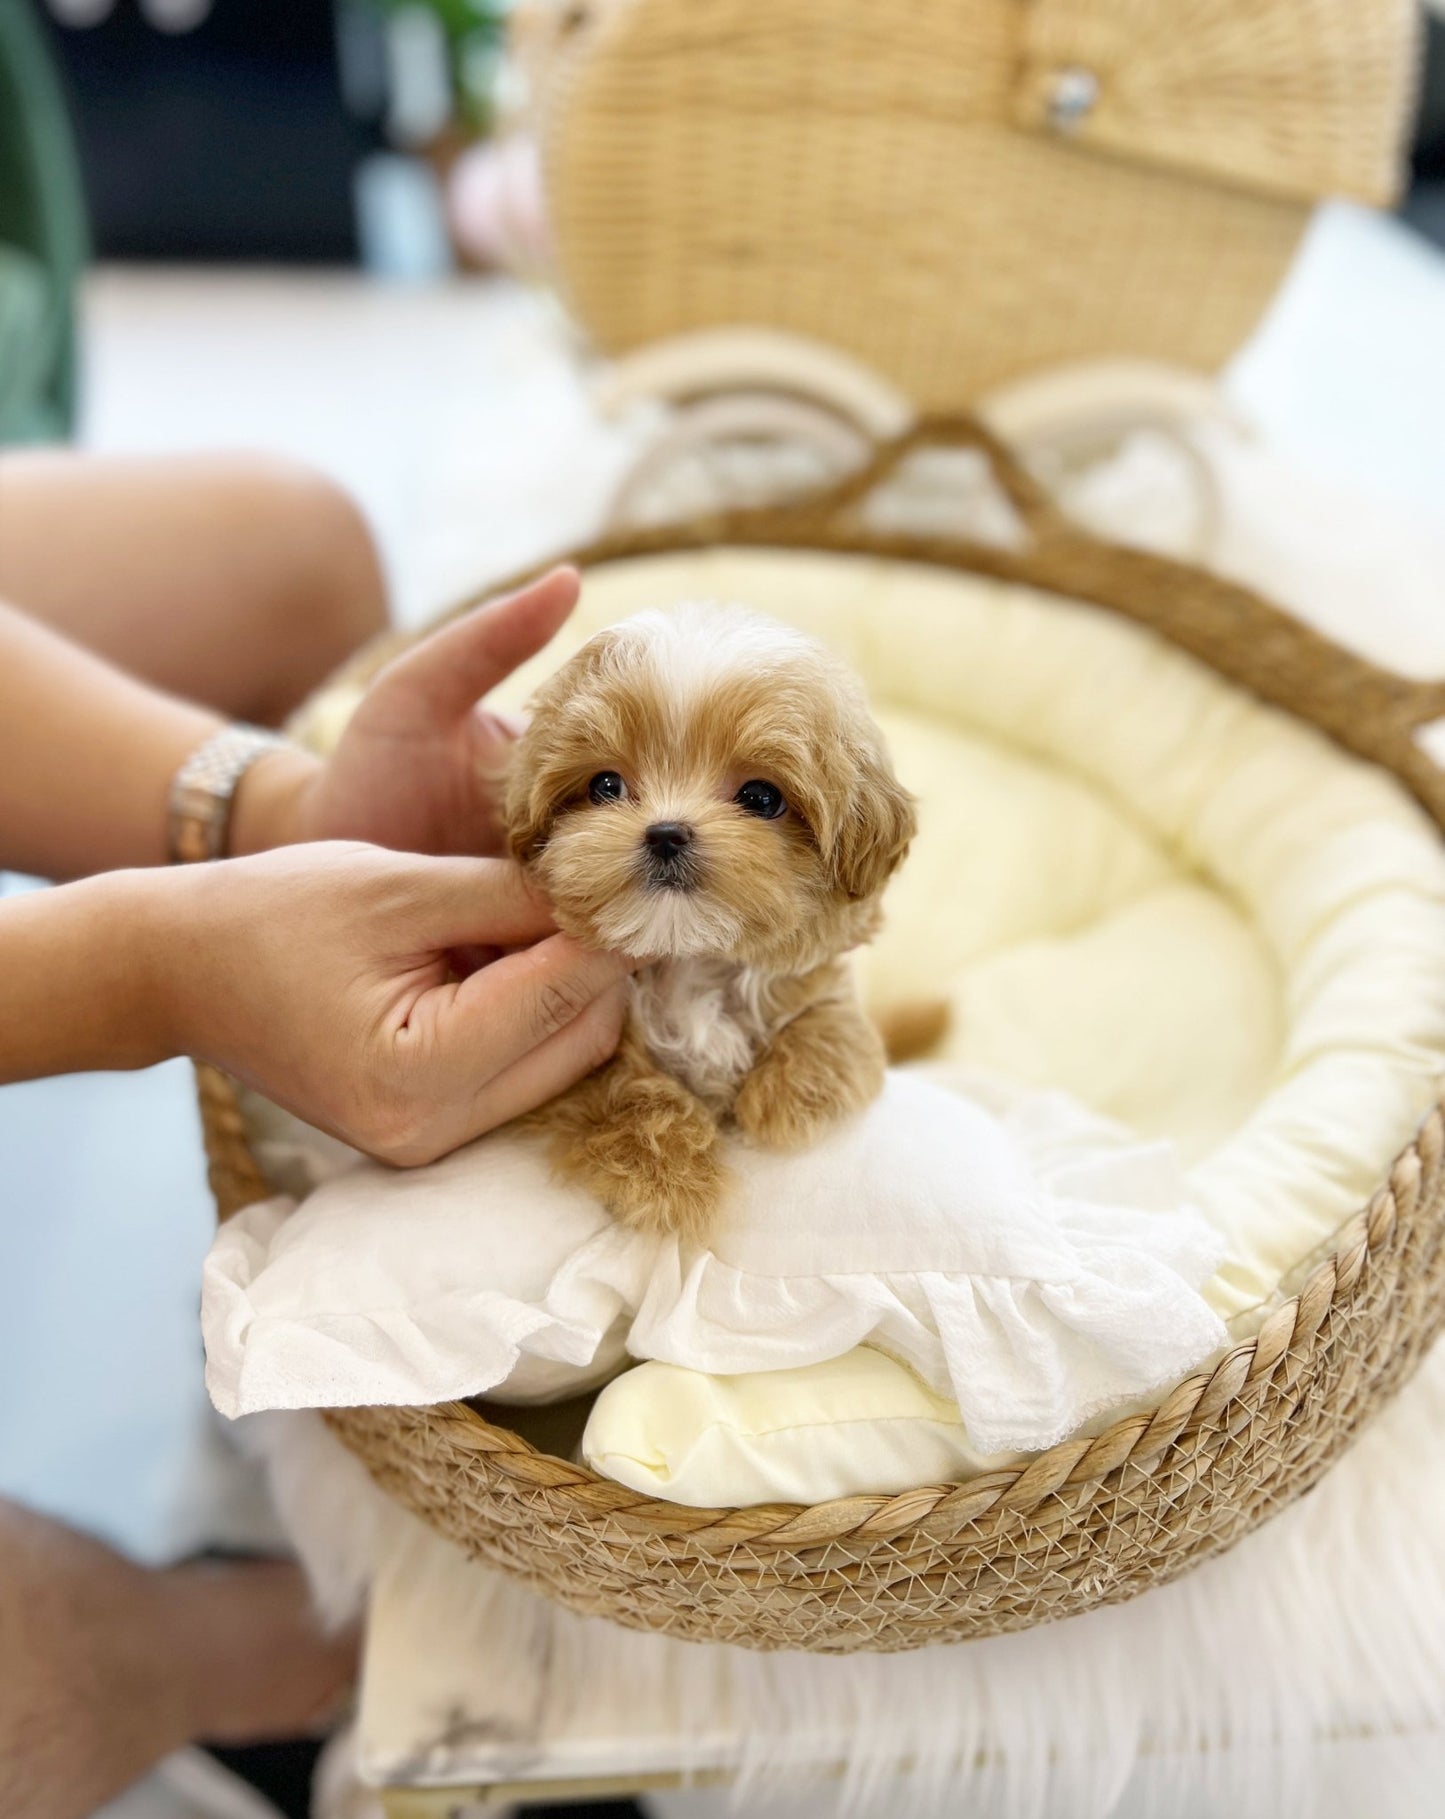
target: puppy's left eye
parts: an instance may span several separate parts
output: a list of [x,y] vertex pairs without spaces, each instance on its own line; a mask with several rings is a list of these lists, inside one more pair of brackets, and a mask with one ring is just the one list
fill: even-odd
[[628,794],[625,782],[617,772],[603,771],[593,776],[588,785],[588,795],[593,804],[626,800]]
[[787,805],[782,793],[775,785],[763,780],[750,780],[741,786],[733,800],[748,813],[763,819],[777,819],[786,811]]

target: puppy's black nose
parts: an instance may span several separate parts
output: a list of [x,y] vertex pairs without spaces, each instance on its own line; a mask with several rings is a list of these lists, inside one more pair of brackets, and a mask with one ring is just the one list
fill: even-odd
[[651,855],[658,861],[670,861],[680,857],[693,840],[693,829],[686,824],[678,822],[660,822],[651,825],[645,830],[644,841]]

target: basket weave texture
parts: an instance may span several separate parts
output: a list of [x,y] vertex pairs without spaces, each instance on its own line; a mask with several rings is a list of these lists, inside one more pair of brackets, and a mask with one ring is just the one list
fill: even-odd
[[[1333,1250],[1248,1341],[1171,1390],[1155,1407],[1005,1471],[893,1495],[859,1496],[820,1505],[698,1510],[647,1498],[536,1448],[467,1405],[329,1411],[329,1424],[388,1492],[465,1550],[578,1611],[694,1639],[825,1652],[900,1650],[1016,1629],[1131,1596],[1229,1545],[1311,1486],[1373,1410],[1408,1377],[1445,1319],[1445,1118],[1436,1106],[1367,1204],[1338,1232]],[[1445,714],[1445,684],[1406,681],[1342,651],[1246,589],[1156,555],[1101,543],[1068,524],[1012,457],[973,422],[926,423],[878,450],[864,472],[806,502],[610,538],[572,556],[584,566],[615,558],[724,543],[878,554],[996,576],[1093,603],[1143,623],[1265,699],[1323,728],[1351,750],[1394,771],[1445,827],[1445,778],[1413,741],[1417,728]],[[913,450],[939,443],[983,448],[1029,533],[1027,548],[1009,549],[862,529],[859,507]],[[251,1151],[236,1091],[222,1075],[199,1070],[211,1180],[222,1217],[269,1192]],[[362,682],[395,650],[394,640],[372,648],[340,680]]]
[[1241,344],[1284,275],[1314,200],[1331,193],[1379,204],[1399,188],[1413,93],[1418,17],[1408,0],[836,0],[527,0],[516,33],[530,75],[560,287],[581,324],[610,353],[712,325],[756,324],[798,332],[848,350],[890,378],[923,410],[966,408],[989,387],[1053,364],[1118,354],[1214,369]]

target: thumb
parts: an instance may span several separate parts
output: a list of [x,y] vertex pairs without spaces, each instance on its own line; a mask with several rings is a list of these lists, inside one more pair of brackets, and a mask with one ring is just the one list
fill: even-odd
[[457,720],[552,638],[578,602],[580,579],[575,569],[564,567],[552,570],[518,591],[472,609],[395,660],[376,680],[361,710],[384,718],[390,730],[430,730]]

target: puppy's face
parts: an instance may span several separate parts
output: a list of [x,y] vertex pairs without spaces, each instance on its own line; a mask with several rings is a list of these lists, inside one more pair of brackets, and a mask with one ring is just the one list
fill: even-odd
[[821,647],[788,628],[729,606],[690,605],[641,615],[591,639],[541,690],[509,771],[507,809],[512,850],[539,877],[562,928],[586,942],[649,958],[714,955],[776,971],[801,971],[871,934],[879,891],[906,851],[915,826],[911,798],[898,786],[856,680]]

